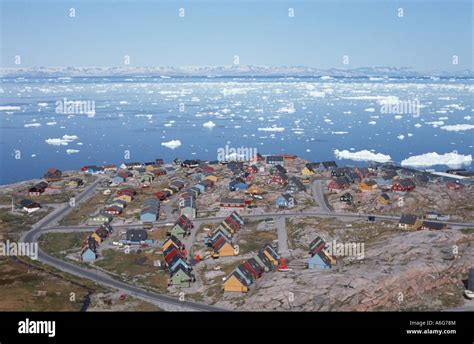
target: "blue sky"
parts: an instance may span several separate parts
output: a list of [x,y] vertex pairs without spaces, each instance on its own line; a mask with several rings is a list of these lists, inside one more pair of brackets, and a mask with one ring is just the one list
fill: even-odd
[[[321,68],[352,68],[370,66],[411,67],[419,71],[472,69],[473,41],[472,4],[470,0],[440,1],[413,0],[409,1],[272,1],[268,0],[250,1],[211,0],[175,1],[22,1],[0,0],[1,44],[1,67],[15,67],[14,56],[21,55],[22,67],[42,66],[123,66],[123,55],[130,55],[132,66],[150,66],[231,65],[234,55],[239,55],[241,64],[281,66],[297,65]],[[70,7],[76,8],[76,18],[68,17]],[[459,65],[452,65],[452,55],[459,55]],[[185,8],[185,18],[180,18],[177,12],[180,7]],[[404,8],[404,18],[399,18],[396,12],[399,7]],[[295,9],[295,18],[287,17],[290,6]],[[342,64],[344,54],[350,58],[348,67]]]

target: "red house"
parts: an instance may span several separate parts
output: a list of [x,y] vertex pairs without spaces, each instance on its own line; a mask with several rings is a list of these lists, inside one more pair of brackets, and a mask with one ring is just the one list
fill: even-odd
[[178,223],[184,227],[184,229],[192,229],[194,226],[191,220],[185,215],[181,215],[178,219],[177,222]]
[[109,214],[113,216],[116,216],[121,214],[121,209],[117,207],[108,207],[103,210],[104,212]]
[[232,209],[245,208],[246,205],[245,200],[246,199],[238,198],[223,198],[220,202],[220,208],[223,209]]
[[180,258],[183,258],[183,256],[181,252],[173,245],[170,245],[163,253],[165,261],[168,263],[170,263],[174,257],[174,256],[179,255]]
[[161,201],[165,200],[168,196],[168,194],[160,191],[158,192],[156,192],[155,195],[156,198]]
[[119,196],[123,195],[127,195],[133,198],[135,195],[135,191],[132,189],[128,188],[126,189],[122,189],[117,191],[117,195]]
[[287,183],[288,181],[288,176],[286,174],[280,173],[279,174],[273,175],[272,178],[272,182],[275,183],[282,185]]
[[446,185],[447,188],[451,190],[459,190],[464,188],[464,185],[457,183],[451,182],[447,182]]
[[264,271],[264,269],[258,263],[255,259],[256,258],[251,258],[248,260],[244,260],[243,263],[244,265],[247,269],[252,275],[254,279],[256,279],[260,278]]
[[330,191],[335,190],[343,190],[348,184],[345,178],[341,177],[339,177],[334,179],[333,179],[329,182],[328,187],[328,188]]
[[396,181],[392,184],[391,188],[392,192],[406,192],[411,191],[415,189],[415,185],[411,179],[403,179]]

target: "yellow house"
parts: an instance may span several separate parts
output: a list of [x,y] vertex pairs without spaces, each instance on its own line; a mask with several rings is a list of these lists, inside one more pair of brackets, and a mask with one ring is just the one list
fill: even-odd
[[102,240],[98,234],[94,232],[91,236],[96,242],[99,246],[101,244]]
[[172,241],[174,240],[169,239],[165,241],[162,246],[162,250],[163,252],[167,250],[170,245],[174,245],[179,251],[180,248]]
[[321,252],[324,254],[330,263],[331,266],[335,266],[337,262],[336,263],[336,259],[332,256],[324,249]]
[[130,203],[132,201],[132,197],[130,195],[122,194],[124,195],[117,196],[113,198],[113,201],[120,200],[124,201],[128,203]]
[[278,260],[277,260],[266,250],[263,251],[263,252],[265,255],[271,262],[274,266],[278,266],[279,264]]
[[403,214],[400,219],[398,224],[400,229],[401,228],[407,230],[416,230],[420,228],[421,226],[421,221],[419,217],[415,215],[405,214]]
[[245,282],[239,275],[238,273],[234,271],[226,280],[223,285],[223,288],[225,292],[238,292],[245,293],[249,291],[248,287]]
[[216,257],[220,257],[235,256],[236,254],[234,247],[228,242],[224,240],[221,244],[216,247],[215,247],[213,256]]
[[148,165],[145,167],[145,171],[150,171],[150,172],[158,168],[156,167],[158,166],[151,164],[153,165]]
[[231,227],[230,227],[226,221],[222,221],[221,225],[230,233],[233,234],[235,233],[235,230]]
[[310,176],[315,175],[315,174],[314,170],[310,169],[309,168],[305,166],[302,170],[301,173],[304,176]]
[[170,189],[166,188],[164,188],[163,191],[167,191],[171,194],[169,195],[173,195],[174,193],[174,191]]
[[259,194],[263,193],[263,190],[259,187],[256,185],[254,184],[250,186],[247,190],[249,193],[254,194]]
[[383,205],[388,205],[390,203],[390,199],[387,193],[382,193],[377,199],[377,203]]
[[219,180],[218,179],[215,175],[209,175],[204,178],[205,179],[210,180],[215,183]]

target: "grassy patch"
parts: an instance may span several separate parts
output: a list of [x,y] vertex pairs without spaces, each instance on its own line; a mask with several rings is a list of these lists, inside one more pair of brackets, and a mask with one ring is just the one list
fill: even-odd
[[36,212],[29,215],[24,213],[18,212],[12,213],[10,209],[2,208],[0,211],[0,233],[3,239],[15,239],[19,237],[23,231],[29,230],[31,226],[36,223],[42,218],[48,214],[52,210],[49,208],[40,210]]
[[461,231],[461,233],[466,234],[474,234],[474,228],[463,228],[459,231]]
[[[0,258],[0,311],[79,311],[82,306],[82,301],[84,297],[89,291],[87,287],[78,285],[57,275],[51,275],[43,271],[37,270],[21,263],[10,259]],[[71,301],[70,297],[73,292],[75,295],[75,300]]]
[[67,215],[60,221],[60,225],[77,225],[84,222],[93,214],[106,203],[110,196],[104,195],[101,193],[97,193],[85,202],[81,203],[76,209],[72,211]]
[[38,241],[39,244],[44,251],[52,255],[60,258],[64,258],[67,253],[80,249],[83,242],[91,233],[78,232],[80,233],[48,233],[41,235]]
[[167,287],[167,281],[168,277],[166,271],[159,271],[158,267],[153,266],[154,260],[162,260],[162,255],[154,253],[139,253],[131,252],[127,254],[123,252],[112,249],[107,249],[102,252],[102,257],[93,264],[110,272],[120,276],[127,281],[134,280],[139,283],[146,286],[152,287],[161,291],[166,291]]
[[251,252],[256,252],[263,246],[267,243],[274,241],[278,237],[274,231],[258,231],[244,230],[239,236],[238,244],[240,249],[240,254],[245,254]]

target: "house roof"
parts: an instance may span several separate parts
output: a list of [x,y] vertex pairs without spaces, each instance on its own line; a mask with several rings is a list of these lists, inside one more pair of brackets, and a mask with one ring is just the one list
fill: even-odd
[[127,240],[134,241],[139,241],[146,240],[147,238],[147,231],[143,229],[128,229],[126,233]]
[[193,278],[193,274],[182,265],[180,263],[171,273],[171,277],[172,277],[178,273],[180,271],[181,271],[185,274],[191,279]]
[[404,214],[400,217],[399,223],[404,224],[410,225],[414,225],[418,219],[418,218],[416,215]]
[[234,269],[232,273],[231,273],[227,279],[228,279],[233,276],[243,285],[247,287],[251,284],[240,274]]
[[326,244],[322,238],[318,236],[309,244],[310,252],[313,254],[315,254],[324,248]]
[[280,258],[280,256],[278,254],[270,244],[266,244],[262,249],[262,252],[265,251],[271,255],[275,260],[279,260]]
[[253,277],[251,273],[248,269],[246,265],[245,264],[241,264],[237,266],[236,270],[239,272],[246,278],[250,281],[254,280],[253,279]]
[[249,264],[252,269],[256,272],[261,272],[263,267],[258,263],[256,259],[252,257],[250,259],[243,261]]
[[305,190],[306,188],[306,187],[299,178],[295,177],[291,177],[289,180],[289,183],[296,187],[300,190]]
[[221,234],[221,235],[218,236],[217,241],[214,242],[213,248],[215,252],[219,252],[222,247],[227,243],[231,244],[228,238]]
[[231,204],[245,204],[245,199],[241,198],[222,198],[220,202],[222,203]]
[[182,242],[176,237],[173,235],[172,235],[163,243],[162,247],[163,246],[169,241],[172,241],[176,246],[181,247],[183,246]]
[[422,226],[431,229],[436,230],[440,230],[446,228],[446,224],[438,222],[428,221],[423,221]]

